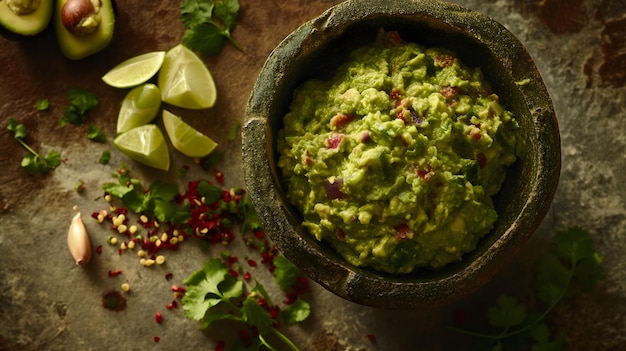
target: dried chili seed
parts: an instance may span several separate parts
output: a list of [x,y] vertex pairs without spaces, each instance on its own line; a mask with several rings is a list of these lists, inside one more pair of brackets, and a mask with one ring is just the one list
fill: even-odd
[[161,324],[163,320],[163,317],[161,313],[160,312],[156,312],[155,317],[155,321],[159,324]]

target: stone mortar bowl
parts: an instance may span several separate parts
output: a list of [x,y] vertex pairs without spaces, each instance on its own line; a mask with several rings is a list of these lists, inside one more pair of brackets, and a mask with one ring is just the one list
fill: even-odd
[[[248,102],[243,137],[243,161],[245,182],[252,200],[270,238],[280,251],[314,281],[338,296],[362,305],[392,309],[421,308],[451,302],[473,292],[489,280],[524,245],[540,224],[549,208],[557,186],[560,172],[560,136],[551,100],[535,65],[523,45],[501,25],[484,15],[459,6],[435,0],[349,0],[328,10],[316,18],[304,24],[284,39],[270,55],[261,71]],[[351,50],[373,41],[380,28],[398,31],[404,40],[416,42],[424,46],[442,47],[454,50],[463,62],[472,67],[481,67],[485,77],[505,107],[514,113],[520,125],[518,161],[509,168],[505,182],[493,201],[499,217],[492,231],[480,240],[476,249],[458,262],[437,270],[418,270],[408,275],[392,275],[350,265],[328,245],[313,238],[300,225],[301,215],[287,200],[277,164],[276,136],[291,101],[294,88],[304,81],[313,78],[328,79]]]

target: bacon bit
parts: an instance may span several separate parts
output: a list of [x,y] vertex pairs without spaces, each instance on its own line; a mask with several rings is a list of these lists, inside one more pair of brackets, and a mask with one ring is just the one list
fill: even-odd
[[431,178],[434,174],[434,170],[433,170],[432,166],[429,165],[427,170],[422,169],[418,169],[417,174],[419,177],[426,181],[430,180]]
[[330,149],[334,149],[338,148],[344,137],[344,134],[334,133],[326,140],[326,147]]
[[480,129],[476,128],[472,128],[469,134],[470,138],[471,138],[478,141],[482,139],[482,134]]
[[399,102],[401,97],[399,89],[393,88],[389,94],[389,97],[397,102]]
[[447,100],[457,97],[460,91],[461,90],[457,87],[448,86],[441,88],[440,92],[446,99]]
[[396,232],[395,236],[396,240],[400,241],[401,240],[413,238],[414,234],[405,222],[395,227]]
[[311,165],[313,164],[313,160],[311,158],[308,153],[308,151],[305,151],[302,155],[301,157],[305,164],[307,165]]
[[449,55],[440,55],[435,58],[435,60],[436,64],[441,67],[447,67],[451,66],[455,63],[455,59],[453,56]]
[[331,118],[330,123],[331,127],[335,130],[336,130],[344,126],[350,122],[354,119],[354,116],[345,114],[343,113],[339,113]]
[[110,277],[114,277],[119,275],[122,274],[122,270],[109,270],[108,272],[108,276]]
[[486,155],[485,157],[484,153],[478,153],[480,154],[476,155],[476,159],[478,162],[480,169],[482,169],[486,166],[487,160]]

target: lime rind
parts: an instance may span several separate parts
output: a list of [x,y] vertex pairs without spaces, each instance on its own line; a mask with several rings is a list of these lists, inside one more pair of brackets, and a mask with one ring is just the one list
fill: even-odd
[[123,153],[130,158],[138,162],[151,167],[167,171],[170,165],[169,150],[163,134],[158,126],[153,124],[147,124],[132,129],[119,135],[113,140],[113,144]]
[[161,68],[165,58],[166,51],[155,51],[139,55],[126,60],[109,70],[101,79],[110,86],[118,88],[127,88],[134,87],[147,82],[151,78],[156,75]]
[[166,110],[163,110],[162,118],[165,129],[170,141],[176,150],[189,157],[196,158],[201,158],[207,156],[219,145],[209,137],[203,134],[188,124],[184,122],[181,118]]

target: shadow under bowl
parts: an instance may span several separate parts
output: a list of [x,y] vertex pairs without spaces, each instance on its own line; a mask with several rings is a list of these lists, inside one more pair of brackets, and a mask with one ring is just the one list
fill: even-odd
[[[274,49],[262,69],[248,101],[243,136],[243,163],[246,186],[267,233],[278,249],[310,278],[338,296],[362,305],[393,309],[426,307],[450,302],[470,294],[491,279],[523,246],[541,223],[550,206],[557,187],[560,171],[560,137],[552,102],[536,67],[524,46],[503,26],[485,15],[459,6],[435,0],[410,1],[349,0],[332,8],[295,30]],[[520,126],[518,145],[518,160],[509,168],[500,192],[494,197],[495,208],[499,217],[492,231],[480,240],[475,250],[465,255],[462,260],[438,270],[420,269],[405,275],[393,275],[350,265],[330,246],[313,238],[301,225],[301,215],[287,200],[277,161],[276,139],[296,87],[310,78],[329,79],[339,65],[345,61],[350,51],[373,41],[381,27],[387,31],[398,31],[403,39],[428,47],[441,47],[453,50],[467,66],[480,68],[502,104],[514,114]]]

